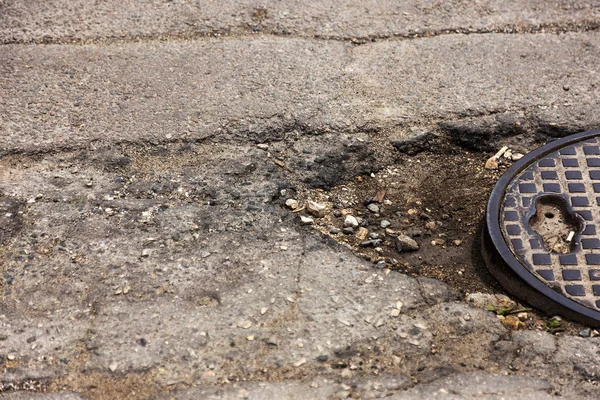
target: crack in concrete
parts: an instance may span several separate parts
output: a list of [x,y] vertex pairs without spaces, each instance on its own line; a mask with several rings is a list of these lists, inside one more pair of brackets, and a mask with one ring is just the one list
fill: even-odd
[[600,21],[590,20],[575,22],[553,22],[537,24],[507,24],[493,28],[455,27],[427,30],[412,30],[402,33],[376,34],[352,36],[315,34],[311,36],[300,33],[292,34],[273,29],[266,29],[257,32],[249,28],[240,28],[224,29],[206,32],[182,31],[165,32],[156,34],[139,35],[101,36],[87,38],[45,37],[30,40],[8,39],[2,39],[0,45],[119,45],[131,43],[139,43],[189,41],[196,41],[218,39],[239,39],[253,37],[258,39],[271,36],[298,39],[351,43],[355,45],[364,45],[372,42],[409,40],[451,35],[469,35],[492,34],[508,35],[517,34],[557,34],[595,32],[600,31]]
[[[55,145],[45,148],[32,149],[24,148],[0,148],[0,160],[8,156],[38,157],[42,155],[53,155],[89,149],[91,143],[99,147],[111,146],[161,146],[173,144],[179,144],[184,145],[210,143],[230,143],[239,145],[263,143],[268,144],[289,140],[291,135],[300,132],[309,137],[320,135],[327,132],[317,127],[312,127],[310,123],[297,120],[294,120],[279,126],[269,126],[268,122],[261,130],[260,139],[245,127],[232,128],[229,121],[220,127],[226,132],[209,134],[203,137],[191,138],[151,139],[121,140],[104,144],[100,138],[95,139],[91,142]],[[395,126],[396,128],[420,126],[424,130],[440,134],[448,133],[446,129],[439,125],[445,122],[454,122],[467,121],[474,118],[481,118],[510,113],[526,113],[542,107],[553,107],[553,104],[537,104],[520,107],[510,107],[487,110],[477,110],[451,113],[447,116],[439,118],[425,115],[416,115],[409,120],[403,121]],[[392,127],[376,126],[376,120],[344,129],[335,130],[334,133],[351,135],[359,132],[366,133],[377,133],[377,140],[393,138]],[[268,121],[280,114],[269,117],[255,119]],[[426,119],[429,122],[422,124],[418,122]],[[246,143],[240,142],[241,139],[246,139]]]

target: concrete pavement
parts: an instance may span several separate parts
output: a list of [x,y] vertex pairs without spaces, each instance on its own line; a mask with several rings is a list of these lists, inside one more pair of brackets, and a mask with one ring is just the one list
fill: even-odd
[[[509,330],[493,313],[471,306],[449,285],[431,278],[410,276],[389,268],[379,269],[334,238],[301,223],[283,204],[286,199],[310,196],[335,203],[337,191],[346,191],[357,212],[363,200],[353,182],[376,182],[388,169],[403,171],[384,216],[399,225],[411,207],[422,208],[450,227],[478,223],[484,205],[478,196],[468,219],[454,203],[451,211],[441,210],[431,195],[453,202],[457,198],[434,178],[466,164],[474,183],[490,150],[504,144],[526,150],[555,137],[598,126],[599,3],[523,1],[508,5],[492,2],[347,2],[332,4],[305,2],[90,2],[80,1],[28,2],[3,0],[0,4],[0,285],[0,386],[8,398],[254,398],[551,398],[593,399],[598,397],[598,337],[582,338],[571,332],[557,336],[539,329]],[[462,247],[442,251],[479,270],[476,235],[465,230]],[[414,157],[400,152],[408,142],[421,153]],[[485,193],[494,174],[474,189]],[[428,258],[424,244],[417,257]],[[500,290],[491,284],[485,290],[494,294]],[[420,195],[419,203],[403,198]]]

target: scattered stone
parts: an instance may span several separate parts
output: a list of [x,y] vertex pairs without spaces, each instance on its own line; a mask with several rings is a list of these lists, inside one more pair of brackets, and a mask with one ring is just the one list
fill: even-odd
[[340,233],[340,229],[333,227],[335,228],[331,228],[329,232],[331,233],[329,234],[336,234]]
[[115,372],[118,366],[118,363],[114,362],[109,365],[109,369],[111,372]]
[[326,362],[328,359],[328,355],[326,354],[322,354],[316,357],[316,359],[317,361],[322,362]]
[[384,229],[389,227],[390,225],[391,227],[391,222],[387,220],[382,220],[380,224],[381,227],[384,228]]
[[494,155],[487,160],[485,164],[485,168],[494,170],[498,169],[499,165],[498,161],[501,156],[508,150],[508,146],[504,146]]
[[517,316],[521,321],[525,321],[529,318],[529,314],[526,312],[521,312],[517,314]]
[[492,156],[486,161],[485,166],[486,169],[495,170],[497,170],[499,167],[498,159],[494,156]]
[[444,241],[446,240],[439,238],[437,238],[430,243],[434,246],[444,246],[446,242]]
[[460,246],[462,243],[462,241],[460,240],[454,240],[453,243],[455,246]]
[[425,213],[421,213],[419,217],[423,220],[430,220],[431,218],[431,216],[430,215]]
[[379,239],[379,234],[375,232],[371,232],[373,233],[369,233],[368,237],[370,238],[368,239],[376,240],[374,239]]
[[414,215],[418,214],[418,210],[414,209],[409,209],[407,213],[409,214],[407,215]]
[[420,248],[419,247],[418,243],[413,239],[405,235],[401,235],[396,238],[396,244],[397,250],[401,252],[404,251],[416,251]]
[[374,213],[378,213],[380,212],[380,208],[377,204],[373,203],[372,203],[367,206],[368,210]]
[[591,335],[591,329],[589,328],[587,328],[579,332],[579,336],[585,338],[590,337]]
[[524,157],[524,154],[520,153],[513,153],[511,158],[513,162],[514,161],[517,161]]
[[430,221],[425,224],[425,228],[431,230],[435,230],[437,226],[436,222],[434,221]]
[[314,223],[314,219],[310,217],[300,215],[301,222],[306,225],[312,225]]
[[594,329],[594,330],[591,331],[590,337],[596,337],[600,335],[600,332],[599,331]]
[[298,208],[298,201],[294,199],[287,199],[285,203],[285,205],[289,208],[293,210]]
[[333,213],[334,217],[338,218],[342,216],[343,215],[341,211],[339,210],[335,210]]
[[278,341],[276,337],[277,336],[271,336],[266,340],[266,344],[273,346],[278,346]]
[[342,232],[347,235],[353,234],[354,233],[354,229],[351,227],[346,227],[342,229]]
[[525,327],[525,324],[516,316],[512,315],[508,315],[504,317],[500,315],[498,315],[499,319],[500,319],[501,323],[510,329],[514,330],[518,330],[521,328]]
[[[360,242],[360,247],[375,247],[381,244],[382,240],[380,239],[377,239],[373,240],[368,240]],[[385,261],[382,263],[385,264]]]
[[249,341],[253,341],[255,337],[254,335],[250,335],[245,338]]
[[260,143],[262,144],[258,144],[257,147],[258,149],[266,151],[267,149],[268,151],[269,146],[266,144]]
[[12,354],[8,354],[7,357],[8,360],[12,361],[16,359],[16,356]]
[[391,310],[390,315],[392,317],[398,317],[400,314],[400,310],[396,308]]
[[248,329],[252,326],[252,322],[248,320],[240,320],[242,321],[238,321],[237,326],[240,328],[244,329]]
[[302,358],[295,363],[294,364],[295,367],[299,367],[305,364],[306,364],[307,361],[306,358]]
[[149,257],[151,255],[152,251],[152,249],[143,249],[141,252],[141,257]]
[[316,217],[321,218],[325,216],[326,215],[326,211],[327,209],[325,205],[309,200],[307,202],[306,208],[309,213]]
[[367,229],[363,227],[361,227],[357,230],[356,234],[356,238],[359,240],[363,241],[367,238],[368,234],[369,233]]
[[347,215],[344,220],[344,227],[348,227],[355,228],[359,226],[359,223],[355,216],[349,215]]
[[261,307],[260,314],[263,315],[267,312],[269,308],[267,307],[263,307],[262,309]]

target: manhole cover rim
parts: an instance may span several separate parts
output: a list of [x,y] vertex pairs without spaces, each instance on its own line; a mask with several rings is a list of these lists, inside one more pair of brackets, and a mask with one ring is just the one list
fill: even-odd
[[530,166],[535,160],[540,159],[544,156],[570,144],[577,143],[590,138],[600,136],[600,129],[578,133],[555,140],[532,151],[508,168],[494,186],[487,204],[485,221],[487,233],[492,241],[492,245],[504,263],[528,285],[552,301],[568,308],[586,317],[600,322],[600,312],[587,307],[555,291],[530,272],[514,255],[506,242],[500,226],[500,211],[506,190],[510,182],[523,170]]

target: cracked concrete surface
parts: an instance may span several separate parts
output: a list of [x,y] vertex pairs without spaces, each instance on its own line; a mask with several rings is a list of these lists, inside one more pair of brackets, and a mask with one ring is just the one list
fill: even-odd
[[481,118],[491,114],[503,116],[512,123],[551,127],[556,126],[575,131],[596,126],[600,118],[594,105],[600,89],[597,84],[598,33],[584,33],[524,35],[456,35],[407,41],[374,43],[357,47],[336,42],[322,42],[308,39],[260,38],[224,39],[170,43],[134,43],[115,46],[95,45],[4,45],[1,85],[3,123],[0,131],[5,139],[0,151],[38,151],[61,146],[67,148],[80,147],[94,140],[113,142],[139,141],[162,142],[180,139],[190,141],[214,137],[230,140],[241,136],[259,142],[284,139],[291,130],[297,129],[309,133],[377,131],[381,134],[405,137],[414,134],[409,129],[436,130],[438,121],[448,126],[454,119]]
[[[439,155],[446,140],[469,157],[482,158],[501,143],[527,147],[599,124],[597,71],[600,58],[597,3],[524,1],[502,6],[494,2],[348,2],[332,4],[305,2],[90,2],[78,1],[30,2],[0,1],[0,225],[0,390],[6,398],[74,399],[85,398],[373,398],[542,399],[560,396],[572,399],[598,399],[598,339],[505,328],[494,314],[465,304],[461,295],[441,281],[378,268],[339,243],[300,222],[282,203],[303,190],[328,189],[408,159],[406,149]],[[425,174],[437,174],[424,162]]]
[[4,0],[1,4],[3,12],[0,17],[0,40],[4,43],[40,42],[45,43],[62,42],[66,43],[128,38],[138,39],[159,38],[191,38],[207,36],[234,36],[264,33],[285,36],[297,36],[361,42],[381,38],[429,36],[454,33],[571,31],[597,29],[600,4],[593,2],[561,1],[550,3],[539,0],[532,0],[508,3],[489,1],[472,2],[457,0],[446,2],[410,1],[399,3],[392,1],[359,1],[351,0],[338,2],[285,1],[269,2],[249,0],[239,1],[152,1],[124,2],[113,0],[92,4],[83,0],[68,1],[64,0],[23,2],[16,0]]

